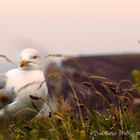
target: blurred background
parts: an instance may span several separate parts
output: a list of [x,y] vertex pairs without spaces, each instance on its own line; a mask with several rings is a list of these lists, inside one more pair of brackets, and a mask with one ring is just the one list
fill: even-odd
[[[139,59],[140,45],[139,41],[140,37],[140,20],[139,16],[140,10],[140,1],[136,0],[112,0],[69,0],[71,1],[65,0],[26,0],[22,1],[16,0],[8,1],[10,0],[0,0],[0,54],[3,54],[7,56],[16,63],[18,63],[19,53],[23,48],[33,47],[41,51],[43,55],[50,54],[62,54],[74,56],[79,57],[78,62],[80,64],[88,71],[92,71],[92,73],[111,78],[114,80],[119,80],[127,78],[130,79],[131,71],[132,69],[139,68]],[[0,65],[1,63],[0,72],[3,72],[15,66],[5,61],[1,58]],[[115,75],[121,75],[118,77]],[[79,58],[82,56],[82,59]]]
[[0,0],[0,54],[4,54],[8,56],[15,61],[17,60],[19,51],[24,48],[33,47],[39,49],[43,52],[45,51],[51,53],[59,53],[73,55],[89,55],[116,54],[135,53],[139,53],[140,49],[140,44],[137,42],[140,38],[140,20],[139,16],[140,10],[140,0],[103,0],[58,0],[26,0],[22,1],[16,0]]
[[[45,73],[46,78],[48,75],[47,83],[50,97],[63,97],[64,101],[75,108],[77,108],[77,104],[73,89],[77,95],[80,105],[86,105],[86,107],[93,107],[93,109],[103,112],[107,111],[108,105],[106,99],[110,105],[120,106],[120,104],[125,105],[128,110],[131,104],[132,105],[134,98],[140,98],[140,54],[140,0],[0,0],[0,55],[6,55],[9,59],[13,61],[18,65],[20,51],[25,48],[34,48],[40,51],[42,55],[53,54],[62,54],[72,56],[70,59],[64,59],[58,67],[57,63],[61,60],[50,63]],[[11,64],[0,57],[0,73],[8,70],[17,66]],[[119,96],[123,99],[121,103],[119,100]],[[60,102],[59,106],[63,108],[63,104]]]
[[[140,83],[137,77],[140,79],[140,72],[134,70],[140,70],[140,54],[139,56],[140,48],[140,1],[138,0],[62,0],[11,0],[0,0],[0,54],[6,55],[9,59],[13,61],[18,65],[19,53],[22,49],[31,47],[40,51],[42,55],[53,54],[62,54],[72,56],[72,59],[63,60],[59,66],[55,63],[50,63],[46,72],[46,77],[50,74],[52,75],[47,81],[50,97],[58,96],[63,96],[70,105],[74,106],[74,102],[73,92],[68,80],[69,78],[76,92],[80,102],[91,106],[95,109],[104,111],[107,107],[104,101],[102,101],[98,94],[99,93],[103,94],[110,104],[118,105],[116,93],[119,86],[120,90],[128,88],[133,88],[131,82],[135,82]],[[9,63],[2,58],[0,58],[0,72],[4,72],[12,68],[17,67]],[[120,81],[125,79],[130,81],[125,82],[126,85],[121,86]],[[133,93],[133,97],[140,97],[136,90]],[[106,83],[110,91],[107,90],[101,85]],[[123,96],[128,97],[126,91],[123,91]],[[100,77],[89,78],[89,76],[102,76]]]

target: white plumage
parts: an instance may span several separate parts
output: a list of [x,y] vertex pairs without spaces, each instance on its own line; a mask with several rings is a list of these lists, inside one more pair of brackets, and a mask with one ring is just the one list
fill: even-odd
[[[0,112],[0,119],[4,119],[11,118],[14,116],[20,116],[20,120],[21,118],[22,120],[24,115],[24,119],[30,119],[34,117],[41,109],[44,103],[43,100],[47,99],[48,92],[46,82],[42,83],[45,79],[42,69],[42,57],[40,53],[36,50],[31,48],[27,49],[25,49],[21,52],[20,57],[20,59],[19,68],[15,69],[9,71],[3,75],[0,76],[0,96],[5,96],[7,99],[7,101],[0,100],[1,107]],[[17,115],[18,113],[20,114],[21,113],[23,115]],[[9,92],[6,91],[8,90]]]

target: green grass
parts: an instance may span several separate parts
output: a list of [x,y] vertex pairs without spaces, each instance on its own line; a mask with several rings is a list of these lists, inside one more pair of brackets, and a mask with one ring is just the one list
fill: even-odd
[[[133,102],[132,96],[128,91],[132,89],[126,89],[122,90],[120,87],[121,82],[117,84],[116,90],[112,92],[112,88],[110,83],[103,83],[103,87],[104,87],[109,91],[117,97],[118,106],[109,103],[105,96],[104,98],[104,93],[100,93],[97,88],[96,94],[100,95],[101,100],[105,100],[108,106],[105,112],[99,112],[88,106],[80,103],[76,92],[73,87],[72,83],[67,77],[63,75],[69,84],[72,90],[76,105],[75,107],[71,107],[62,97],[56,100],[56,104],[62,105],[56,112],[51,112],[47,117],[42,115],[41,117],[35,118],[31,121],[19,122],[21,121],[15,122],[9,122],[4,126],[1,122],[0,131],[0,140],[136,140],[140,139],[139,134],[140,136],[140,125],[139,127],[140,121],[140,105],[134,105],[134,109],[132,106]],[[132,74],[136,83],[132,88],[140,92],[140,71],[134,70]],[[83,83],[90,87],[90,81]],[[83,108],[87,115],[83,115],[82,112]],[[85,76],[87,76],[85,72],[84,73],[81,67],[81,70]],[[127,95],[128,92],[128,97],[124,96],[124,91]],[[127,105],[130,103],[131,107]],[[57,73],[54,75],[57,76]],[[131,82],[126,81],[129,83]]]
[[[11,123],[6,133],[9,133],[8,134],[10,139],[21,140],[29,140],[47,140],[45,139],[52,140],[91,140],[115,140],[113,139],[120,140],[136,140],[138,139],[137,135],[132,133],[139,131],[135,128],[134,123],[134,119],[131,113],[129,113],[126,109],[125,111],[120,108],[117,111],[114,106],[111,106],[110,110],[108,110],[108,114],[102,114],[96,111],[91,109],[87,109],[88,114],[82,121],[79,115],[76,115],[70,112],[65,112],[63,111],[55,113],[51,113],[48,117],[43,117],[37,118],[29,122],[24,122],[24,124],[19,122],[17,123]],[[0,140],[4,138],[4,136],[0,134]],[[129,133],[127,134],[124,133]]]
[[[57,100],[56,105],[58,101],[60,106],[61,103],[61,110],[60,108],[55,112],[51,112],[47,117],[42,115],[41,117],[35,118],[33,120],[25,122],[9,122],[6,126],[2,127],[1,126],[0,140],[8,139],[15,140],[138,140],[140,135],[139,131],[140,129],[138,116],[135,116],[135,112],[139,113],[139,106],[136,110],[129,107],[127,103],[131,101],[125,97],[123,93],[119,93],[115,92],[119,105],[117,107],[113,104],[108,104],[108,109],[104,112],[99,112],[85,105],[81,105],[78,99],[76,92],[73,87],[71,81],[67,79],[72,89],[76,101],[77,107],[70,107],[69,105],[62,97]],[[82,116],[82,108],[87,114]],[[138,80],[135,86],[139,91]],[[133,72],[134,80],[138,76]],[[111,90],[107,85],[103,85],[110,90]],[[102,99],[107,100],[104,96]]]

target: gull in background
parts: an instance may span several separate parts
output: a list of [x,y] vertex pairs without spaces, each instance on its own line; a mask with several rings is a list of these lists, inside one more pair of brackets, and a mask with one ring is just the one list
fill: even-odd
[[22,119],[31,119],[37,115],[38,113],[42,108],[44,104],[43,100],[46,100],[48,95],[48,91],[47,87],[46,82],[42,83],[45,79],[42,68],[43,64],[41,63],[43,62],[41,54],[36,50],[32,48],[29,48],[22,50],[20,56],[20,60],[19,67],[15,69],[10,70],[4,74],[0,74],[0,120],[5,120],[13,118],[13,117],[18,119],[18,113],[20,114],[21,113],[23,115],[19,115],[21,120]]

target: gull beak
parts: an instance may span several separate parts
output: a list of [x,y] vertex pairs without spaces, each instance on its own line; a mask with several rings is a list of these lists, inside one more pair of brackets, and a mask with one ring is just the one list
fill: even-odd
[[20,67],[28,66],[28,65],[30,62],[26,60],[21,60],[20,63]]

